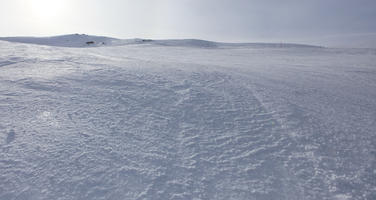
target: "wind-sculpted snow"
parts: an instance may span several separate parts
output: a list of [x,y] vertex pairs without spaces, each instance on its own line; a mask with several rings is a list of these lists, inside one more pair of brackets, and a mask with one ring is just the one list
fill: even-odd
[[126,46],[99,48],[63,48],[0,42],[0,200],[27,199],[45,200],[96,199],[247,199],[264,200],[277,199],[296,200],[337,199],[375,199],[376,189],[376,89],[376,51],[370,50],[309,48],[257,47],[216,49],[137,44]]

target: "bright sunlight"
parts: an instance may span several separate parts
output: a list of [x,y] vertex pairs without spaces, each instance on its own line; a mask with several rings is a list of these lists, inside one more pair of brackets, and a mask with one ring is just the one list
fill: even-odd
[[58,0],[30,0],[29,3],[29,7],[34,17],[43,22],[49,22],[53,20],[55,20],[64,13],[68,13],[67,6],[67,2],[69,2],[70,1]]

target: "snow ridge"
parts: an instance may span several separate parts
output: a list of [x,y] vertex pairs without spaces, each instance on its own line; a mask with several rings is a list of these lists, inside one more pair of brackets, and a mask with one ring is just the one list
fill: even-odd
[[51,46],[70,47],[89,47],[112,46],[144,44],[150,45],[169,46],[191,47],[202,48],[234,48],[238,47],[246,48],[244,47],[273,48],[293,48],[291,47],[302,48],[304,47],[309,48],[316,48],[319,46],[315,46],[300,44],[278,43],[224,43],[195,39],[178,39],[162,40],[142,39],[138,38],[132,39],[119,39],[107,37],[99,36],[94,36],[83,34],[73,34],[69,35],[65,35],[49,37],[0,37],[0,40],[12,42],[34,44]]

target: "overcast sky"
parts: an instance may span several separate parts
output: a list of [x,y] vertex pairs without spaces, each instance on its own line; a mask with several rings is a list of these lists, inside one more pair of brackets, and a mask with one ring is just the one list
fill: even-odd
[[220,41],[273,41],[278,40],[283,41],[340,36],[368,35],[376,33],[376,0],[0,0],[0,36],[39,36],[58,35],[72,33],[81,33],[111,36],[119,38],[196,38]]

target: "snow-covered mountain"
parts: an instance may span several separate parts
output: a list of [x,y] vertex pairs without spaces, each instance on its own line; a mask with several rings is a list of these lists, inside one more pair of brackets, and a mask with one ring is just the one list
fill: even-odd
[[[371,49],[341,49],[319,48],[301,45],[261,44],[227,44],[196,40],[147,40],[139,39],[127,40],[79,35],[69,35],[41,39],[29,38],[8,38],[0,43],[0,199],[67,200],[173,199],[302,200],[317,200],[376,199],[376,51]],[[106,48],[62,48],[67,47],[86,47],[88,41],[94,41],[93,46],[105,43]]]

